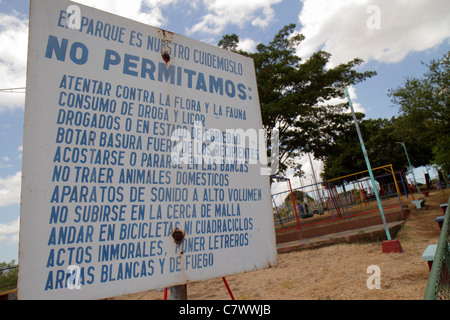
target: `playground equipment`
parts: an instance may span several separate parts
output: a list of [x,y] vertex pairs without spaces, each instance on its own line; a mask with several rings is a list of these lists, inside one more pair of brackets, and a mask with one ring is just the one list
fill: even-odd
[[[277,181],[286,181],[288,186],[287,190],[272,194],[274,216],[277,232],[295,228],[302,229],[316,224],[344,219],[349,220],[353,217],[378,211],[369,205],[375,202],[374,190],[366,170],[356,173],[293,189],[289,178],[275,177]],[[400,207],[403,211],[402,193],[407,196],[412,193],[401,171],[394,172],[391,164],[372,169],[376,182],[377,190],[381,199],[387,204],[384,210],[388,210]]]
[[[301,230],[301,225],[298,216],[294,193],[293,193],[291,184],[290,179],[283,177],[273,175],[269,177],[274,181],[281,182],[288,182],[288,192],[283,192],[272,194],[272,202],[274,206],[273,209],[275,209],[278,220],[274,220],[277,225],[277,221],[284,229],[285,227],[283,222],[292,221],[295,217],[298,229]],[[284,208],[279,208],[281,203],[276,204],[279,200],[277,196],[281,195],[281,194],[289,193],[291,199],[287,198],[283,199],[285,203],[282,203]],[[280,210],[284,210],[281,212],[280,214]],[[282,216],[286,216],[283,219]]]

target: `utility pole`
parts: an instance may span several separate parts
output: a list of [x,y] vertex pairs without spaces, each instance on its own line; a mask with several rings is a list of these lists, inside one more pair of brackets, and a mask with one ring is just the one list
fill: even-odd
[[419,198],[422,198],[420,190],[417,183],[413,169],[408,155],[406,147],[404,142],[396,142],[394,143],[401,144],[402,144],[405,152],[410,169],[413,176],[414,182],[419,195]]
[[316,176],[313,164],[310,153],[308,153],[310,163],[312,171],[313,180],[315,185],[314,188],[314,190],[318,198],[317,202],[318,201],[322,210],[323,210],[322,201],[322,199],[321,199],[317,184]]

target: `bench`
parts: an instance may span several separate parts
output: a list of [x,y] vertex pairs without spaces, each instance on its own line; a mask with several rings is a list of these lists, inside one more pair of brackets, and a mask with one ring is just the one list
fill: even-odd
[[440,230],[442,229],[442,225],[445,217],[445,215],[440,216],[436,217],[435,221],[438,223]]
[[431,269],[436,251],[437,249],[437,244],[430,244],[432,245],[428,245],[426,249],[423,251],[422,258],[424,261],[428,263],[429,270],[431,270]]
[[411,202],[415,204],[417,209],[422,209],[426,206],[425,205],[426,200],[425,200],[421,198],[422,199],[416,200],[412,200]]
[[449,203],[444,203],[446,204],[441,204],[440,206],[444,214],[445,214],[448,204]]

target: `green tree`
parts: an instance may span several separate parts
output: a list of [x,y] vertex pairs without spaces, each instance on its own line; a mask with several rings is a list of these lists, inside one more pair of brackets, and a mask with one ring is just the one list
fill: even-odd
[[[407,161],[400,151],[399,145],[395,144],[396,138],[393,129],[395,119],[366,119],[359,122],[361,133],[364,139],[367,153],[373,168],[389,164],[393,164],[394,169],[401,169],[407,166]],[[353,126],[344,133],[337,137],[334,144],[329,148],[329,152],[324,162],[324,168],[323,177],[327,180],[354,173],[367,170],[367,168],[355,127]],[[359,114],[360,119],[364,114]]]
[[448,136],[440,138],[437,143],[433,148],[434,160],[435,163],[448,173],[450,172],[450,137]]
[[[450,168],[450,161],[448,148],[450,131],[450,50],[440,60],[432,60],[428,66],[428,70],[422,78],[407,78],[403,86],[390,90],[388,95],[390,96],[393,102],[399,106],[400,115],[404,118],[403,128],[408,131],[417,140],[422,139],[421,144],[427,144],[429,159],[433,154],[433,162],[449,172]],[[423,162],[424,155],[416,152],[411,152],[410,158],[412,162]],[[416,157],[422,157],[422,161],[418,161]]]
[[[298,190],[294,190],[293,193],[296,204],[304,203],[305,199],[305,198],[311,201],[314,200],[308,194],[303,192],[303,191]],[[292,197],[291,193],[288,193],[284,200],[284,204],[289,207],[292,206]]]
[[11,290],[17,287],[17,278],[18,270],[14,260],[13,261],[9,263],[3,262],[0,263],[0,276],[0,292],[4,292],[10,290]]
[[230,51],[237,51],[237,47],[239,40],[239,39],[238,35],[234,34],[230,34],[232,35],[227,35],[223,36],[222,40],[219,41],[218,46]]
[[[414,135],[408,122],[408,119],[403,116],[389,119],[366,119],[359,121],[360,130],[363,137],[367,152],[372,168],[392,164],[395,171],[402,170],[409,171],[409,165],[402,145],[395,142],[403,142],[407,145],[408,154],[415,154],[414,162],[411,164],[416,167],[428,164],[431,159],[430,139],[426,134],[418,135]],[[361,171],[367,170],[367,168],[355,127],[351,127],[349,130],[338,137],[330,148],[324,163],[324,170],[323,175],[324,179],[331,179]],[[362,118],[362,113],[358,116]]]
[[[401,115],[393,119],[391,131],[391,134],[393,141],[404,142],[406,146],[412,166],[418,167],[432,163],[432,148],[435,137],[433,132],[429,130],[422,130],[420,126],[413,126],[409,116]],[[401,154],[404,160],[404,166],[409,169],[403,147],[399,144],[397,144],[396,150]],[[424,126],[428,122],[425,118],[422,123]]]
[[[280,165],[279,169],[280,173],[284,172],[288,166],[295,167],[296,171],[301,169],[295,160],[301,153],[313,153],[316,158],[323,158],[336,137],[352,125],[352,119],[347,103],[333,105],[326,103],[330,98],[344,98],[344,92],[326,87],[343,88],[351,84],[355,84],[375,75],[372,71],[358,73],[354,68],[362,63],[362,59],[356,59],[332,68],[327,67],[331,55],[323,51],[315,52],[311,57],[304,61],[296,54],[296,49],[304,39],[303,35],[295,33],[295,24],[290,24],[281,29],[268,45],[260,44],[256,46],[256,52],[252,53],[237,51],[254,59],[263,125],[269,140],[272,129],[276,128],[279,132]],[[236,51],[240,38],[234,34],[224,36],[219,45],[226,49]],[[268,152],[270,154],[270,142]]]

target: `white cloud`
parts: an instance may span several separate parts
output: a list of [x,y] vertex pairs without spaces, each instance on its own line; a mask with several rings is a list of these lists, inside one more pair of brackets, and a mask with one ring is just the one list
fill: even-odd
[[[301,169],[305,174],[300,178],[294,175],[296,172],[291,168],[286,171],[286,177],[290,180],[291,186],[293,190],[300,188],[302,188],[302,191],[309,193],[310,196],[312,196],[316,189],[314,184],[313,171],[311,167],[311,163],[314,168],[315,179],[319,183],[323,181],[319,174],[323,171],[323,162],[320,160],[314,159],[311,154],[311,161],[308,154],[303,154],[295,161],[302,165]],[[281,205],[286,197],[289,193],[290,189],[289,185],[287,181],[277,182],[272,183],[271,187],[271,191],[272,195],[274,194],[281,193],[281,194],[273,196],[273,198],[277,205]]]
[[373,60],[389,63],[400,62],[410,51],[422,51],[435,47],[450,37],[450,20],[448,16],[450,9],[450,0],[427,0],[405,1],[379,0],[300,0],[304,3],[299,16],[301,27],[300,32],[304,34],[306,38],[299,47],[298,53],[304,59],[317,50],[322,49],[332,54],[331,65],[342,63],[358,57],[366,61]]
[[[357,96],[355,87],[351,86],[350,86],[348,87],[347,87],[353,107],[356,113],[357,112],[366,113],[366,111],[364,107],[358,102],[358,98]],[[320,102],[319,101],[319,105],[333,105],[344,104],[348,104],[348,100],[346,96],[345,98],[331,98],[331,99]],[[348,112],[351,113],[350,109]]]
[[21,182],[21,173],[20,171],[15,174],[16,175],[8,176],[5,178],[0,178],[0,207],[16,204],[20,204]]
[[200,0],[191,0],[190,3],[189,3],[192,9],[196,10],[198,9]]
[[236,25],[242,28],[245,24],[250,22],[254,26],[261,27],[263,28],[268,26],[275,18],[275,14],[272,5],[280,2],[282,0],[254,0],[250,1],[234,0],[203,0],[204,4],[208,10],[208,14],[204,15],[201,21],[193,26],[187,33],[197,33],[220,34],[228,24]]
[[[28,40],[28,20],[20,17],[15,13],[8,15],[0,13],[0,75],[0,89],[11,88],[25,87],[26,77],[26,68]],[[25,95],[22,93],[14,93],[0,92],[0,112],[6,110],[10,110],[24,107]]]
[[167,18],[164,17],[162,13],[161,8],[170,4],[176,3],[179,0],[125,0],[98,0],[94,1],[90,0],[75,0],[76,2],[118,15],[157,27],[160,27],[167,23]]
[[11,161],[9,157],[5,156],[1,158],[0,164],[0,168],[12,167],[12,164],[9,162]]
[[258,16],[252,21],[252,25],[258,27],[264,28],[267,27],[270,22],[274,20],[275,14],[274,10],[270,7],[264,7],[262,11],[263,11],[263,16]]
[[16,220],[7,224],[0,224],[0,243],[15,244],[19,242],[19,230],[20,228],[19,219]]
[[[351,86],[347,87],[354,110],[357,112],[365,113],[366,111],[357,100],[358,98],[357,96],[355,87]],[[344,101],[348,103],[347,99]],[[342,101],[341,102],[342,104]]]
[[237,50],[238,49],[248,52],[255,52],[257,43],[253,39],[247,38],[244,39],[241,39],[240,38]]

